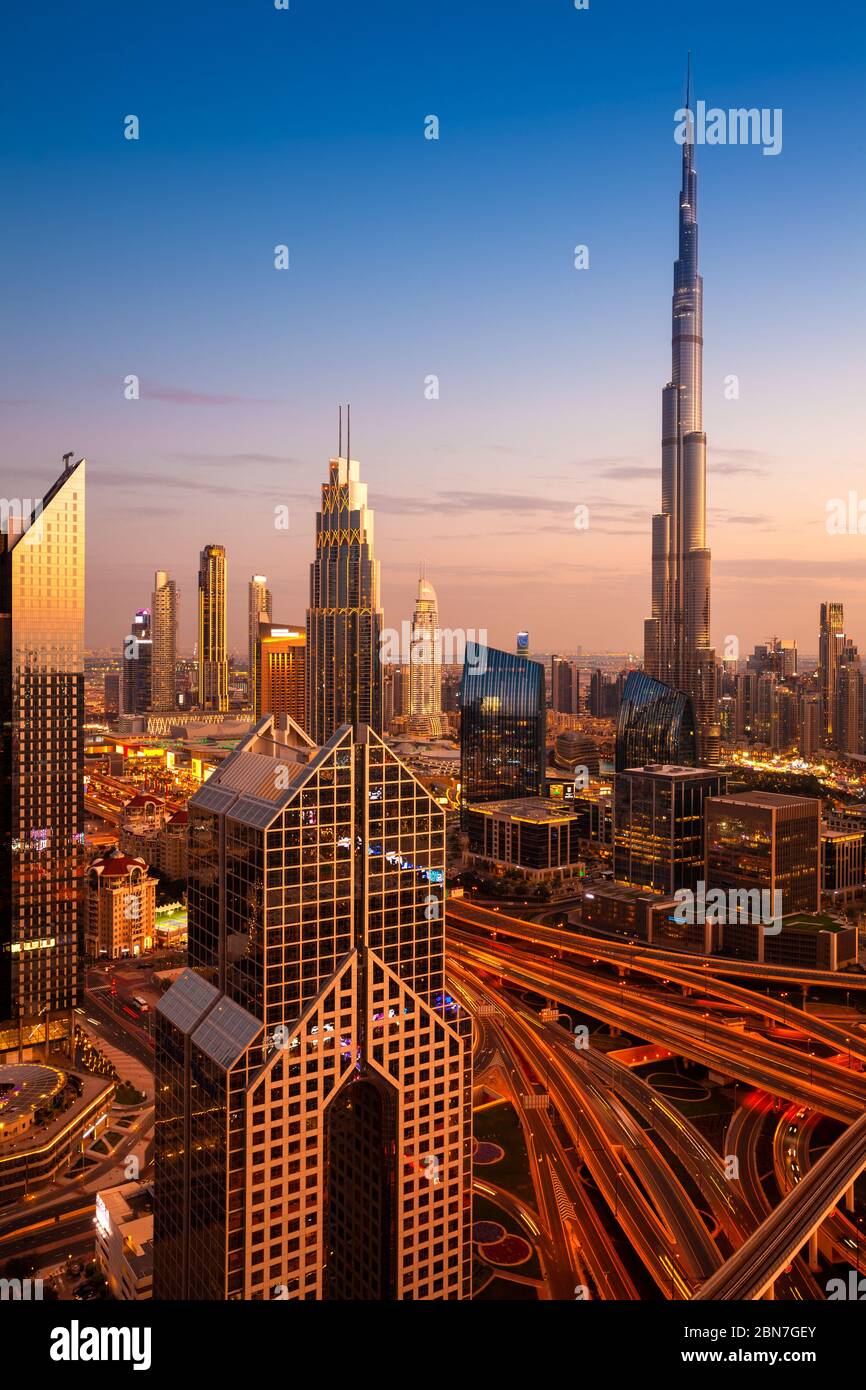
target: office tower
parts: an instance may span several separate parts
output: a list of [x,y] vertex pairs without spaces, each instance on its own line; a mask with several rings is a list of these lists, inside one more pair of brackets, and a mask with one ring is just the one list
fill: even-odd
[[614,791],[614,875],[616,880],[652,892],[670,895],[680,889],[695,890],[704,872],[703,810],[708,798],[722,796],[727,788],[727,774],[699,768],[658,765],[616,772]]
[[[715,655],[710,643],[710,553],[706,541],[706,438],[702,424],[702,279],[698,269],[697,176],[694,165],[694,142],[688,138],[682,146],[682,180],[679,198],[679,255],[675,264],[672,306],[672,374],[663,392],[662,457],[662,508],[652,519],[652,616],[645,623],[645,669],[647,674],[688,694],[693,700],[698,728],[699,757],[702,763],[717,763],[719,756]],[[690,110],[690,97],[687,89],[686,108]]]
[[113,720],[118,718],[121,707],[121,673],[116,671],[105,672],[104,679],[104,697],[103,706],[106,719]]
[[817,694],[809,694],[803,697],[800,714],[800,752],[803,757],[814,755],[820,749],[822,742],[822,715],[821,696]]
[[705,806],[705,867],[703,876],[709,892],[712,888],[781,891],[781,915],[797,912],[816,912],[819,906],[820,886],[820,800],[811,798],[756,791],[710,797]]
[[306,661],[306,635],[303,625],[279,625],[260,619],[254,657],[256,703],[254,711],[256,721],[267,715],[286,715],[302,727],[305,715]]
[[363,723],[382,731],[382,674],[380,644],[383,616],[380,604],[379,562],[374,558],[374,514],[367,504],[367,485],[360,481],[359,463],[351,458],[330,459],[329,481],[322,485],[322,505],[316,521],[316,556],[310,569],[310,604],[307,614],[307,714],[305,725],[314,741],[323,745],[341,725]]
[[5,518],[0,538],[0,757],[0,1052],[17,1049],[19,1061],[34,1042],[71,1036],[73,1012],[78,996],[80,909],[79,877],[84,843],[83,767],[84,665],[85,461],[72,464],[67,454],[63,472],[30,516]]
[[91,959],[102,957],[114,959],[124,956],[136,956],[154,945],[157,878],[148,877],[147,864],[143,858],[128,856],[116,848],[90,861],[86,877],[84,922],[84,943],[86,956]]
[[545,666],[523,657],[472,642],[467,643],[460,697],[460,744],[462,805],[542,795],[546,754]]
[[438,604],[435,589],[426,578],[422,567],[412,622],[409,713],[413,716],[437,715],[441,713],[441,641],[438,623]]
[[151,708],[152,674],[152,656],[151,615],[149,610],[143,609],[136,612],[132,621],[130,631],[124,639],[122,655],[122,713],[127,714],[142,714]]
[[591,673],[590,684],[589,711],[592,716],[598,718],[604,717],[605,700],[604,695],[604,677],[601,669],[596,669]]
[[858,648],[846,637],[838,653],[838,664],[836,672],[835,719],[835,747],[842,753],[858,755],[862,748],[863,682]]
[[154,578],[154,587],[152,595],[152,706],[154,710],[171,711],[176,708],[175,679],[177,656],[178,596],[175,581],[164,571],[156,571]]
[[198,703],[200,708],[211,711],[224,712],[228,710],[227,613],[227,592],[226,555],[223,545],[208,545],[201,551],[198,581]]
[[822,710],[822,741],[827,748],[836,748],[836,695],[840,657],[844,642],[844,616],[842,603],[824,602],[820,608],[819,651],[819,686]]
[[578,715],[580,700],[580,683],[577,663],[554,654],[551,658],[551,708],[557,712]]
[[629,675],[624,687],[618,718],[615,745],[615,767],[617,771],[662,763],[680,766],[694,766],[697,760],[696,723],[693,701],[686,694],[648,676],[645,672],[633,671]]
[[798,741],[799,725],[797,692],[785,685],[776,682],[773,692],[770,729],[770,746],[775,751],[786,751],[793,748]]
[[[267,585],[267,577],[263,575],[253,575],[249,581],[248,592],[248,687],[249,703],[255,712],[259,707],[259,703],[256,685],[257,679],[257,646],[260,622],[270,622],[272,618],[272,594]],[[292,718],[298,717],[293,713]]]
[[189,965],[159,1004],[156,1023],[155,1297],[166,1299],[452,1299],[470,1296],[471,1090],[470,1021],[444,992],[445,813],[369,726],[342,727],[320,748],[289,721],[269,719],[226,759],[190,801]]

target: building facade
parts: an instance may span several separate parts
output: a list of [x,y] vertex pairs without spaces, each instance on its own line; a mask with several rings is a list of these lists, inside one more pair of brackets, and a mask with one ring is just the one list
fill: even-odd
[[261,623],[270,623],[272,618],[272,594],[268,586],[267,577],[263,575],[253,575],[249,581],[248,592],[248,686],[249,702],[254,711],[259,710],[257,686],[258,675],[257,662],[257,654]]
[[703,281],[698,268],[697,174],[695,169],[693,139],[687,137],[682,147],[682,179],[679,200],[679,253],[675,264],[672,304],[672,377],[663,390],[662,421],[662,507],[652,519],[652,614],[645,624],[645,669],[648,675],[688,694],[694,703],[701,763],[718,763],[720,738],[718,723],[715,654],[710,644],[710,580],[711,558],[706,539],[706,438],[702,422]]
[[85,896],[85,954],[90,959],[136,956],[153,947],[155,935],[156,880],[149,877],[144,859],[125,855],[121,850],[116,849],[94,859],[88,867]]
[[679,766],[695,766],[698,750],[695,712],[692,699],[682,691],[653,678],[645,672],[631,671],[626,681],[617,722],[615,750],[615,766],[617,771],[662,763]]
[[151,705],[154,710],[173,711],[176,707],[175,685],[176,681],[178,614],[178,595],[175,582],[165,571],[156,571],[152,596],[152,662]]
[[411,641],[409,715],[420,718],[439,715],[441,711],[441,640],[439,627],[438,602],[435,590],[422,571],[412,621],[412,637]]
[[704,879],[708,889],[761,890],[780,895],[781,915],[818,912],[821,883],[820,856],[820,800],[812,798],[754,791],[727,795],[714,795],[705,806],[706,827]]
[[142,715],[150,709],[152,701],[152,673],[153,651],[151,614],[148,609],[137,610],[133,618],[130,633],[124,638],[122,674],[122,712],[127,715]]
[[31,515],[5,519],[0,536],[0,703],[4,712],[0,732],[0,1053],[21,1049],[34,1039],[70,1037],[79,986],[79,943],[81,927],[80,874],[84,850],[83,757],[84,687],[85,462],[68,463]]
[[289,721],[269,718],[224,762],[190,801],[189,967],[159,1002],[156,1035],[155,1297],[178,1299],[452,1299],[468,1297],[470,1284],[471,1096],[470,1021],[444,991],[444,813],[369,726],[342,727],[320,748]]
[[316,742],[323,745],[342,724],[365,723],[380,733],[382,729],[382,683],[381,638],[383,616],[380,601],[379,563],[374,557],[374,514],[367,504],[367,484],[360,482],[360,464],[348,458],[331,459],[329,481],[322,485],[322,504],[316,520],[316,555],[310,570],[310,602],[307,614],[307,690],[305,727]]
[[614,795],[614,879],[649,892],[670,895],[681,889],[695,890],[704,868],[704,808],[709,798],[721,796],[727,789],[727,774],[697,768],[658,765],[629,769],[616,775]]
[[303,625],[278,625],[262,620],[258,626],[255,661],[255,719],[259,720],[265,714],[286,715],[303,727],[305,716],[306,682],[306,634]]
[[541,796],[544,784],[546,749],[546,705],[544,665],[524,657],[468,642],[460,693],[461,783],[463,806],[479,802]]
[[228,709],[227,613],[227,581],[226,554],[223,546],[210,544],[201,551],[198,581],[198,704],[201,709],[225,713]]

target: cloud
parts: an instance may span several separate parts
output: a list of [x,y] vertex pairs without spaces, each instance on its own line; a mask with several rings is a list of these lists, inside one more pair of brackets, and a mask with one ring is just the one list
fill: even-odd
[[710,448],[708,452],[708,471],[720,476],[751,475],[764,475],[769,472],[773,461],[772,456],[761,451],[747,448]]
[[208,406],[217,406],[252,403],[259,404],[271,404],[276,403],[266,399],[219,393],[207,393],[169,385],[163,385],[141,381],[141,399],[158,400],[181,405]]
[[288,466],[298,464],[302,461],[289,456],[281,456],[259,453],[240,453],[218,454],[196,453],[175,453],[163,455],[166,459],[187,464],[191,466],[224,467],[231,467],[257,465],[267,465]]

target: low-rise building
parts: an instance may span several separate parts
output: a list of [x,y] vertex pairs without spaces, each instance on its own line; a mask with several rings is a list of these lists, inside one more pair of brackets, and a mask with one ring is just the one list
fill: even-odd
[[120,849],[116,848],[92,860],[87,872],[85,896],[85,954],[92,959],[103,958],[116,959],[123,956],[135,956],[153,947],[154,939],[156,896],[156,879],[149,877],[144,858],[126,856]]
[[153,1287],[153,1195],[150,1186],[131,1181],[98,1192],[96,1199],[96,1256],[112,1296],[120,1300],[133,1301],[151,1299]]
[[465,808],[468,855],[471,862],[498,872],[515,871],[532,884],[557,881],[579,881],[583,874],[578,817],[563,805],[540,798],[531,797],[471,805]]

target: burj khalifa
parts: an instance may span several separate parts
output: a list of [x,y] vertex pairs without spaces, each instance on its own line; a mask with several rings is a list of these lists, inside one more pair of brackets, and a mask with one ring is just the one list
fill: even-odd
[[[706,437],[702,427],[702,278],[698,271],[697,176],[694,165],[693,120],[687,119],[682,156],[682,183],[679,198],[679,254],[675,263],[672,303],[672,373],[662,395],[662,506],[652,520],[652,616],[645,621],[644,667],[648,674],[688,694],[693,700],[698,731],[700,762],[710,765],[719,761],[719,734],[715,653],[710,644],[710,553],[706,543]],[[690,86],[687,82],[686,111],[690,113]]]

